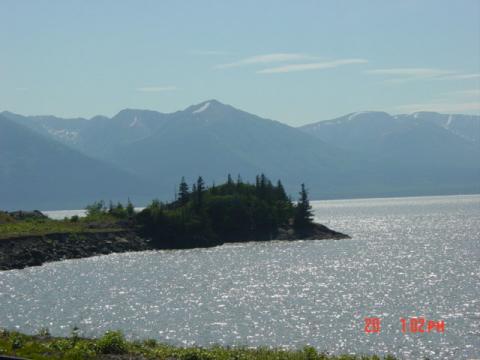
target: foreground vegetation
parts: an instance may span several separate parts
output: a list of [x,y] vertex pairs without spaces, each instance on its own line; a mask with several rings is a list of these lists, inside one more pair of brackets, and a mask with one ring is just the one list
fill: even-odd
[[[193,347],[183,348],[158,343],[153,339],[141,341],[126,341],[121,332],[112,331],[105,333],[100,339],[88,339],[80,337],[75,329],[69,338],[51,337],[47,329],[40,331],[38,335],[27,335],[16,332],[11,332],[4,330],[0,330],[0,355],[9,355],[41,360],[52,359],[144,359],[213,360],[253,360],[257,359],[268,360],[357,360],[381,360],[379,356],[331,355],[317,352],[313,347],[306,347],[300,350],[287,350],[264,348],[233,348],[216,346],[208,348]],[[394,356],[385,356],[384,360],[394,360]]]

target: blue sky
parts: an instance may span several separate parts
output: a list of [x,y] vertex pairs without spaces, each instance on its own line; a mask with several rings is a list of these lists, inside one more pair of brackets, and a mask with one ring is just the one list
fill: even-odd
[[279,0],[207,1],[202,0],[180,1],[110,1],[0,0],[0,109],[25,114],[50,114],[69,117],[90,117],[97,114],[111,116],[124,108],[142,108],[171,112],[213,98],[259,115],[294,125],[333,118],[354,111],[381,110],[393,113],[407,113],[419,110],[480,114],[480,0],[409,0],[389,1],[381,0],[283,1]]

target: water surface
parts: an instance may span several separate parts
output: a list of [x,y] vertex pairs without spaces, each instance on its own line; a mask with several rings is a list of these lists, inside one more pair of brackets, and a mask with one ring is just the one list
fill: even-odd
[[[307,344],[335,353],[391,353],[407,359],[430,358],[474,358],[480,355],[480,196],[450,196],[313,202],[317,220],[336,230],[351,234],[352,240],[279,242],[232,244],[214,248],[177,251],[156,251],[111,255],[46,264],[40,267],[0,272],[0,326],[31,333],[46,325],[54,335],[68,335],[73,326],[79,326],[85,336],[97,336],[109,329],[122,329],[129,338],[152,338],[180,345],[230,345],[300,347]],[[446,333],[402,334],[399,318],[422,316],[432,320],[446,320]],[[364,317],[379,317],[383,320],[380,334],[364,334]]]

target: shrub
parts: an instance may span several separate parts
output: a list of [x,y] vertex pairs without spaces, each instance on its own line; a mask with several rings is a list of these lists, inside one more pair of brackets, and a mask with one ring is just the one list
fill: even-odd
[[79,331],[80,333],[80,329],[75,325],[72,329],[70,334],[70,338],[73,344],[74,346],[80,338]]
[[108,331],[96,342],[97,348],[97,352],[104,354],[123,354],[127,352],[127,344],[123,335],[120,331]]
[[66,352],[64,358],[66,359],[73,360],[77,360],[91,359],[95,358],[95,352],[93,344],[89,342],[84,341],[80,341],[71,349]]
[[15,222],[15,219],[7,213],[2,211],[0,211],[0,224],[4,224],[11,223]]
[[314,360],[318,358],[318,353],[314,347],[310,346],[306,346],[303,348],[303,352],[306,360]]
[[184,353],[182,354],[181,355],[181,359],[184,360],[211,360],[214,358],[213,357],[209,352],[199,348],[193,348],[189,349],[186,349]]
[[50,348],[57,351],[64,352],[72,348],[73,345],[71,341],[67,339],[57,339],[49,345]]
[[39,336],[48,337],[51,335],[49,330],[48,327],[43,327],[38,330],[38,334]]
[[157,341],[154,339],[147,339],[146,340],[145,339],[143,343],[146,347],[150,347],[152,348],[157,346]]
[[11,333],[10,337],[11,345],[12,350],[16,350],[21,348],[24,344],[25,343],[24,338],[21,334],[15,333]]
[[103,200],[101,201],[97,201],[92,204],[87,205],[85,209],[86,209],[86,212],[87,218],[95,218],[105,214],[106,212],[105,204]]

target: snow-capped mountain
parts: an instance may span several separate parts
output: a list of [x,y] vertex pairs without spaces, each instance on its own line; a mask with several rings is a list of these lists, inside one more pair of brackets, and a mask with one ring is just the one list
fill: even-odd
[[[111,118],[100,116],[90,119],[62,119],[51,116],[26,117],[6,112],[2,113],[3,117],[33,130],[44,138],[66,145],[76,151],[109,164],[114,168],[134,174],[145,181],[155,184],[153,188],[143,187],[152,197],[171,199],[179,179],[184,176],[191,182],[199,175],[203,175],[207,183],[223,181],[229,172],[234,176],[240,174],[247,180],[262,172],[274,179],[281,178],[287,190],[294,196],[300,183],[305,182],[309,188],[312,198],[336,198],[480,192],[480,148],[478,141],[479,118],[474,116],[421,113],[393,116],[383,112],[368,111],[349,114],[339,118],[295,128],[273,120],[265,119],[214,100],[209,100],[173,113],[161,113],[157,111],[126,109]],[[49,165],[45,165],[44,172],[49,173]]]

